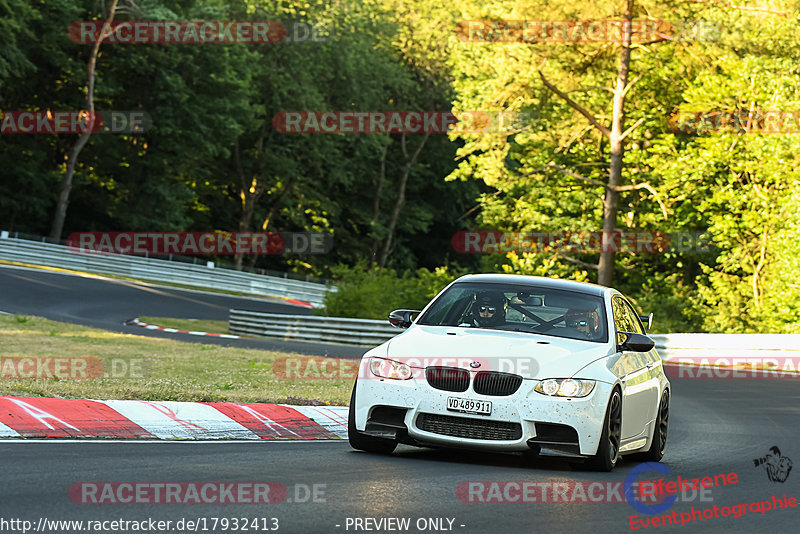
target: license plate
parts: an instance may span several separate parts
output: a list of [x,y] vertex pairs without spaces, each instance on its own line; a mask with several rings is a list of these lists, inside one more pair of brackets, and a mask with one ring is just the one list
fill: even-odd
[[471,399],[467,399],[455,397],[448,397],[447,404],[447,410],[464,413],[482,415],[490,415],[492,410],[492,403],[489,401],[480,401]]

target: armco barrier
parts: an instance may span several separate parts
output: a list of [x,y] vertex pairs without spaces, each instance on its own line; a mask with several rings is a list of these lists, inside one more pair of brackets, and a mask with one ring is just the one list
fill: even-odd
[[771,358],[800,358],[800,335],[794,334],[716,334],[694,333],[676,333],[651,335],[662,358],[666,360],[674,360],[681,357],[714,359],[719,358],[746,358],[750,357]]
[[[350,344],[369,347],[378,345],[403,332],[382,320],[273,314],[251,311],[231,309],[229,313],[229,334],[245,335],[305,341]],[[662,358],[669,360],[681,357],[695,357],[700,356],[709,358],[724,357],[728,358],[751,357],[800,357],[800,335],[769,334],[655,334],[651,335]]]
[[13,238],[3,232],[0,236],[0,259],[44,266],[128,277],[141,280],[189,285],[202,288],[227,290],[257,295],[286,297],[307,302],[321,308],[325,292],[336,289],[321,284],[263,275],[204,265],[199,265],[137,256],[102,253],[73,253],[64,245]]
[[246,335],[304,341],[345,344],[364,346],[376,346],[404,331],[393,327],[386,321],[362,319],[274,314],[232,309],[229,312],[229,334]]

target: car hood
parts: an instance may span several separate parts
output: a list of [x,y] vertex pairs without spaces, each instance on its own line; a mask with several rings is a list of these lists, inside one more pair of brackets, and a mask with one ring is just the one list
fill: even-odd
[[440,365],[466,368],[476,371],[488,370],[514,373],[530,379],[559,378],[570,377],[590,363],[612,353],[610,345],[605,343],[596,343],[535,334],[468,328],[412,325],[409,330],[387,342],[387,357],[405,362],[415,368]]

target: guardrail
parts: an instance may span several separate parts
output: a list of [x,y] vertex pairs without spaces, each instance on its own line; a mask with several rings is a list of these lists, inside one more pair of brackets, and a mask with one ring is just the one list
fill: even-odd
[[678,333],[672,334],[650,335],[656,342],[656,348],[664,360],[675,361],[685,358],[697,363],[727,360],[733,365],[735,359],[759,358],[762,362],[772,359],[778,368],[784,368],[787,359],[795,362],[794,367],[800,362],[800,335],[792,334],[715,334],[693,333]]
[[[292,340],[348,344],[363,346],[376,346],[404,331],[391,326],[384,320],[378,320],[273,314],[242,310],[230,309],[229,314],[229,334],[248,335]],[[800,358],[800,335],[783,334],[651,334],[662,357],[669,360],[683,356],[690,357],[727,358],[789,356]]]
[[232,309],[229,312],[229,333],[237,335],[247,335],[304,341],[346,344],[364,346],[376,346],[404,331],[393,327],[386,321],[364,319],[274,314]]
[[215,267],[213,262],[201,265],[145,257],[104,253],[74,252],[64,245],[13,238],[4,231],[0,236],[0,259],[44,266],[128,277],[140,280],[188,285],[203,288],[233,291],[256,295],[285,297],[307,302],[316,307],[321,307],[326,292],[336,288],[321,284]]

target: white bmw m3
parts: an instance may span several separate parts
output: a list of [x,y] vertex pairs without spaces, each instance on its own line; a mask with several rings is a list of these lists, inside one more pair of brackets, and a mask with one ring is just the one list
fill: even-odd
[[594,469],[610,471],[622,455],[637,454],[641,460],[659,461],[663,456],[668,432],[670,385],[652,339],[647,336],[641,319],[628,301],[615,289],[579,282],[515,275],[466,275],[446,287],[422,311],[396,310],[389,315],[391,324],[408,330],[363,355],[352,396],[349,414],[349,440],[352,448],[372,452],[391,453],[399,443],[421,446],[468,448],[501,451],[531,451],[541,456],[554,455],[587,462]]

